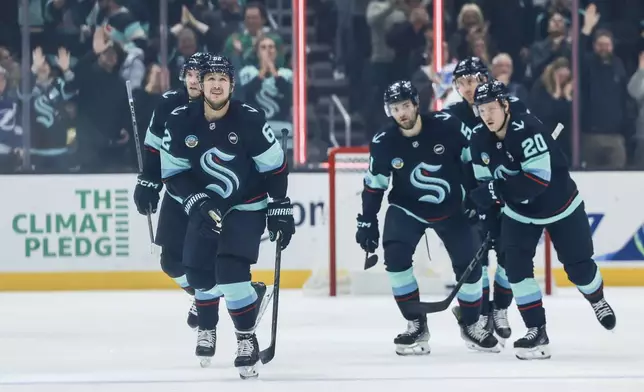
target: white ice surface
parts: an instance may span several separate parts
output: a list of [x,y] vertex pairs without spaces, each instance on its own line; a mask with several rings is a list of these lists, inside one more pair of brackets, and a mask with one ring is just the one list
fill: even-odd
[[[0,293],[0,392],[30,391],[83,392],[177,391],[220,392],[292,391],[369,392],[402,390],[426,392],[446,391],[543,392],[644,391],[644,309],[642,305],[644,290],[608,288],[607,298],[616,310],[618,320],[615,332],[606,332],[597,322],[589,305],[575,290],[559,290],[556,295],[545,299],[553,358],[547,361],[518,361],[509,347],[499,354],[469,353],[460,338],[456,324],[450,312],[429,316],[432,355],[421,357],[400,357],[395,355],[392,339],[406,327],[391,297],[354,297],[320,298],[305,297],[298,291],[283,291],[281,299],[280,326],[276,356],[273,362],[260,368],[259,380],[241,381],[232,365],[235,342],[229,318],[222,305],[217,352],[211,368],[201,369],[194,355],[195,335],[184,323],[190,300],[181,291],[127,292]],[[526,332],[514,304],[510,313],[514,340]],[[270,308],[259,330],[260,343],[264,348],[269,342]]]

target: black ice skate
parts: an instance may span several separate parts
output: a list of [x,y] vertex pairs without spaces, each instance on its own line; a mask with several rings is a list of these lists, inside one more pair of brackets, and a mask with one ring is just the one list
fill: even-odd
[[428,329],[426,317],[418,318],[420,319],[408,321],[407,330],[397,336],[394,340],[394,344],[396,345],[396,353],[401,356],[416,355],[425,355],[430,354],[430,347],[428,343],[430,336]]
[[598,301],[590,304],[594,311],[597,319],[600,323],[605,329],[610,330],[614,329],[616,325],[616,317],[614,311],[604,298]]
[[237,368],[242,379],[257,378],[258,374],[256,367],[259,360],[259,345],[254,331],[248,331],[244,332],[236,331],[237,341],[237,351],[234,366]]
[[508,319],[507,314],[507,309],[493,309],[492,316],[493,325],[494,331],[499,338],[503,340],[503,345],[507,339],[511,336],[511,330]]
[[209,366],[213,357],[215,353],[216,347],[216,329],[210,330],[206,330],[198,329],[198,339],[197,346],[195,351],[195,355],[199,358],[201,367],[204,368]]
[[514,342],[515,356],[521,360],[546,359],[550,359],[551,357],[549,346],[549,339],[546,332],[545,325],[542,326],[530,328],[524,337]]
[[460,307],[456,306],[452,308],[452,312],[456,318],[461,329],[461,336],[465,342],[467,348],[478,351],[487,352],[492,352],[497,353],[501,351],[501,345],[494,335],[491,321],[489,316],[481,315],[476,323],[470,325],[466,325],[461,321],[460,312]]
[[193,300],[192,304],[189,310],[187,321],[188,326],[194,330],[198,328],[198,315],[197,311],[196,300]]

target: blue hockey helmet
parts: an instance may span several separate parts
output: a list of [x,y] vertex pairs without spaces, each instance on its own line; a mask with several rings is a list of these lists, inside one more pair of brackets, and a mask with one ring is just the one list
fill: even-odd
[[509,92],[506,86],[501,82],[497,80],[492,81],[480,84],[476,89],[474,97],[474,105],[480,105],[495,101],[502,103],[509,99]]
[[410,81],[404,80],[397,81],[388,86],[384,94],[384,109],[388,117],[391,117],[390,105],[401,101],[411,100],[414,105],[418,106],[420,102],[419,98],[419,94],[417,90]]
[[458,78],[468,76],[476,76],[474,77],[482,76],[489,77],[488,68],[479,57],[468,57],[458,63],[453,72],[453,79],[455,82]]
[[218,55],[211,55],[202,65],[200,72],[200,79],[202,83],[206,75],[210,73],[221,73],[225,74],[229,77],[231,85],[231,90],[235,83],[235,69],[231,62],[227,57]]
[[209,57],[209,53],[205,52],[197,52],[190,56],[184,63],[181,70],[179,77],[180,81],[185,82],[185,76],[188,70],[196,70],[199,72],[204,62]]

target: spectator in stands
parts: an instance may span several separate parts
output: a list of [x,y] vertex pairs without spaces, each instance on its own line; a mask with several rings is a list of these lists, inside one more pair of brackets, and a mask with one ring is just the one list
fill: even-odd
[[20,136],[17,128],[18,100],[15,91],[9,85],[7,71],[0,65],[0,173],[4,174],[13,172],[18,164],[18,151],[21,146]]
[[191,28],[178,25],[180,30],[178,31],[174,31],[176,27],[173,27],[173,31],[171,31],[177,35],[177,49],[171,55],[168,61],[169,62],[168,66],[171,79],[170,81],[172,88],[177,88],[181,87],[182,83],[179,79],[180,73],[184,63],[195,53],[205,49],[199,47],[196,33]]
[[265,7],[259,3],[248,3],[244,11],[244,25],[245,29],[241,32],[236,32],[229,36],[224,46],[224,55],[228,57],[232,62],[237,70],[241,69],[244,65],[256,64],[257,60],[254,49],[258,38],[264,35],[270,35],[278,48],[278,56],[283,55],[281,54],[283,43],[281,37],[268,26],[266,26],[267,14]]
[[[233,12],[234,8],[230,10],[215,12],[204,6],[195,6],[192,12],[185,4],[182,8],[181,20],[170,30],[176,37],[185,28],[190,28],[199,34],[199,41],[206,51],[217,53],[221,52],[226,39],[232,33],[240,29],[242,17],[240,11],[238,14]],[[236,9],[239,10],[239,5]]]
[[508,88],[510,94],[522,100],[525,104],[529,106],[528,93],[525,87],[521,84],[512,81],[513,69],[513,61],[508,53],[500,53],[492,59],[491,73],[494,78],[504,83]]
[[634,157],[634,166],[639,169],[644,169],[644,51],[642,51],[639,56],[639,68],[631,78],[628,84],[628,91],[632,98],[636,100],[639,107],[639,114],[637,120],[635,142],[636,140],[636,145]]
[[153,113],[163,93],[165,92],[163,86],[163,75],[161,67],[155,63],[148,66],[145,82],[145,87],[134,91],[134,97],[136,104],[136,115],[140,140],[144,140],[146,132],[147,126],[150,122]]
[[394,24],[386,34],[386,43],[394,52],[394,58],[392,62],[392,78],[398,80],[407,79],[411,73],[421,65],[422,53],[426,46],[426,32],[431,29],[428,12],[424,7],[419,6],[411,10],[407,20]]
[[284,128],[291,130],[292,126],[291,119],[292,95],[292,71],[279,63],[275,41],[269,36],[263,36],[256,41],[256,55],[259,60],[259,66],[248,65],[240,70],[240,90],[244,101],[257,109],[263,110],[270,125],[277,130]]
[[540,77],[546,66],[557,58],[561,57],[570,58],[571,54],[571,45],[567,37],[568,31],[565,18],[560,12],[555,12],[549,17],[548,28],[548,37],[543,40],[535,42],[530,48],[527,59],[528,65],[526,71],[526,79],[530,85]]
[[109,36],[110,40],[119,44],[124,47],[129,43],[133,43],[144,51],[147,47],[147,34],[141,22],[133,12],[124,6],[126,0],[98,0],[97,5],[89,17],[96,21],[95,25],[104,27]]
[[463,59],[471,55],[473,55],[471,49],[475,36],[481,35],[487,32],[486,23],[481,9],[477,4],[469,3],[463,6],[460,11],[457,18],[457,30],[448,40],[450,52],[454,58]]
[[[588,169],[623,169],[627,161],[627,154],[625,140],[632,135],[633,124],[629,122],[627,85],[628,81],[622,61],[612,53],[614,47],[612,33],[605,29],[600,29],[595,32],[592,44],[592,51],[584,54],[584,59],[581,64],[580,86],[581,90],[582,134],[582,156]],[[600,18],[595,6],[591,5],[586,11],[583,28],[580,37],[580,47],[585,48],[590,38],[590,34]]]
[[447,42],[443,41],[443,63],[439,73],[435,73],[435,68],[433,48],[433,42],[429,41],[426,47],[425,55],[426,65],[421,66],[412,76],[412,83],[418,89],[420,102],[419,106],[421,113],[427,113],[434,110],[436,98],[442,100],[443,107],[447,106],[451,103],[461,101],[460,95],[453,89],[452,76],[457,60],[449,58],[449,51]]
[[534,36],[537,42],[547,38],[550,34],[550,19],[552,15],[557,14],[562,16],[569,27],[572,23],[572,0],[548,0],[545,5],[541,7],[537,7],[537,16],[536,16]]
[[407,6],[404,0],[372,0],[367,7],[366,18],[371,31],[371,57],[368,71],[367,84],[367,97],[364,108],[364,117],[370,133],[376,132],[385,116],[382,110],[382,95],[386,87],[395,77],[392,70],[395,53],[393,49],[387,45],[386,35],[394,25],[405,21]]
[[4,68],[5,72],[5,79],[7,83],[9,90],[15,90],[18,86],[20,79],[20,64],[14,60],[12,55],[10,51],[5,47],[0,47],[0,67]]
[[530,110],[541,119],[548,129],[554,130],[557,124],[561,123],[566,131],[561,133],[557,141],[569,160],[571,156],[571,128],[573,88],[572,77],[569,60],[563,57],[560,57],[547,66],[540,78],[533,86],[530,99]]
[[93,51],[80,59],[74,70],[78,89],[78,118],[77,135],[81,167],[84,171],[97,172],[117,171],[132,167],[133,159],[128,150],[131,135],[129,131],[131,124],[124,79],[122,77],[122,68],[126,54],[119,44],[109,41],[105,41],[100,29],[97,29],[93,41]]

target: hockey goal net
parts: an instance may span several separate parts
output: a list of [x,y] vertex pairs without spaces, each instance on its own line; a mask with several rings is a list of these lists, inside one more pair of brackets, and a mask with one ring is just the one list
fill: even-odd
[[[329,196],[328,214],[329,242],[329,262],[314,268],[311,276],[304,285],[304,293],[335,296],[342,294],[391,294],[391,289],[385,270],[382,246],[376,252],[379,259],[378,264],[369,270],[364,270],[365,254],[355,241],[356,221],[357,214],[361,211],[361,193],[363,189],[363,177],[369,165],[369,151],[367,147],[341,147],[330,150],[328,164]],[[421,293],[443,295],[456,282],[448,255],[442,243],[433,230],[428,229],[418,245],[414,257],[414,269]],[[535,260],[535,275],[540,282],[545,293],[551,294],[550,255],[548,241],[545,237],[540,243]],[[381,234],[388,204],[385,196],[378,218]],[[490,253],[490,283],[493,282],[496,264],[495,251]]]

